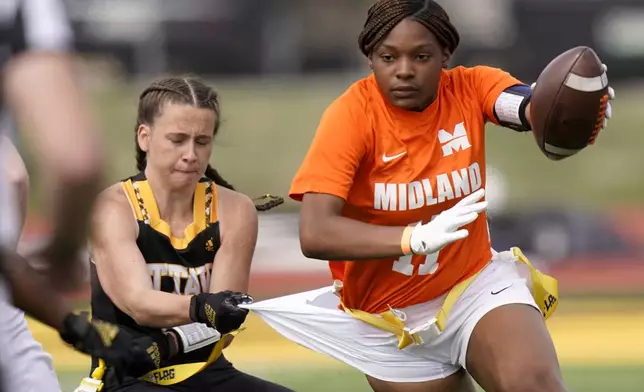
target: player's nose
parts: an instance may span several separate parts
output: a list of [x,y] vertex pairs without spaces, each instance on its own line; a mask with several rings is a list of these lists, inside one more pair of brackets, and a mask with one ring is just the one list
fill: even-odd
[[401,58],[398,63],[398,67],[396,69],[396,77],[399,79],[409,79],[415,76],[415,72],[413,66],[412,61],[404,58]]
[[195,150],[195,146],[189,145],[184,152],[182,159],[186,162],[190,163],[194,163],[197,159],[198,158]]

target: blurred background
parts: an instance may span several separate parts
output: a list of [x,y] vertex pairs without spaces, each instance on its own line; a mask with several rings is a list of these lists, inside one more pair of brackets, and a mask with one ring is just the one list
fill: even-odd
[[[519,246],[539,267],[559,279],[562,298],[558,313],[548,322],[571,391],[644,391],[644,2],[640,0],[441,0],[461,34],[462,41],[452,60],[452,66],[483,64],[504,68],[530,85],[553,57],[577,45],[592,46],[608,68],[609,81],[618,94],[613,104],[613,119],[594,146],[561,163],[550,161],[540,152],[532,136],[490,126],[488,130],[488,194],[493,245],[498,250]],[[138,94],[152,79],[168,73],[195,73],[207,79],[222,96],[223,123],[211,161],[229,182],[252,197],[268,193],[286,196],[291,181],[306,152],[323,110],[354,81],[368,74],[366,63],[356,43],[371,0],[66,0],[77,38],[80,65],[108,143],[111,182],[135,174],[133,137]],[[249,318],[248,328],[226,352],[228,357],[241,369],[287,385],[299,391],[369,391],[364,377],[346,366],[283,340],[254,316]],[[330,285],[325,262],[304,259],[299,250],[297,204],[290,202],[260,217],[260,233],[253,269],[251,294],[259,299]],[[89,359],[64,347],[51,330],[31,321],[32,331],[52,354],[65,391],[71,391],[89,370]],[[47,234],[47,221],[41,217],[39,199],[32,197],[28,222],[21,244],[22,250],[35,245]],[[78,294],[78,306],[86,306],[88,292]],[[38,181],[38,172],[31,172],[33,183]]]

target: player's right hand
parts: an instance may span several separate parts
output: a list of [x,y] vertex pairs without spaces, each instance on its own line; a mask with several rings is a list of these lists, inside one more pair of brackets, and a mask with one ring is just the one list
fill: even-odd
[[487,201],[481,201],[486,191],[482,188],[464,198],[451,208],[444,211],[429,223],[424,224],[420,223],[411,230],[410,247],[414,254],[429,254],[437,252],[447,245],[455,241],[466,238],[469,234],[468,230],[459,228],[472,222],[477,218],[479,213],[483,212],[487,207]]
[[192,296],[190,310],[190,317],[192,321],[204,323],[215,329],[222,334],[226,334],[239,328],[244,322],[249,311],[238,306],[238,305],[252,303],[253,299],[249,295],[238,292],[227,291],[215,293],[202,293]]
[[82,312],[79,314],[71,313],[64,319],[63,328],[59,333],[62,339],[80,352],[103,359],[108,367],[112,368],[119,379],[122,379],[132,360],[132,352],[137,348],[137,344],[129,333],[121,329],[116,325],[98,320],[90,320],[88,312]]

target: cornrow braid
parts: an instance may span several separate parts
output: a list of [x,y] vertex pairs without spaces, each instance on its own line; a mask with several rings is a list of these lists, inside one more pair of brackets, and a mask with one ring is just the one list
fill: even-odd
[[[200,108],[211,109],[216,115],[216,119],[213,136],[217,134],[220,124],[220,107],[217,93],[196,77],[170,77],[154,82],[139,95],[139,101],[137,121],[135,131],[136,165],[138,171],[144,171],[147,163],[147,154],[139,147],[137,133],[141,124],[152,124],[157,116],[160,115],[163,105],[168,102],[191,105]],[[216,184],[234,190],[233,186],[229,183],[209,164],[205,172],[205,176],[212,180]]]
[[436,36],[439,42],[443,45],[452,53],[456,50],[460,40],[458,32],[451,22],[446,12],[439,4],[432,0],[379,0],[369,8],[363,31],[359,34],[358,42],[360,49],[365,56],[369,56],[396,25],[406,18],[410,18],[421,23]]

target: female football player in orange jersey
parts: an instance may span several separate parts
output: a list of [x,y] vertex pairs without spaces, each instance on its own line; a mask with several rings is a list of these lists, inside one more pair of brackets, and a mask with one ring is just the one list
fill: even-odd
[[530,131],[530,87],[501,70],[483,66],[446,68],[460,37],[443,9],[431,0],[381,0],[371,7],[358,43],[374,73],[354,84],[326,109],[307,155],[291,186],[290,197],[301,202],[300,242],[305,256],[330,261],[336,299],[328,288],[253,304],[248,306],[289,339],[343,361],[365,373],[374,391],[474,391],[470,375],[487,391],[565,391],[554,347],[544,321],[557,306],[556,281],[530,267],[530,280],[522,278],[520,269],[529,264],[518,249],[497,253],[491,249],[485,210],[485,125],[488,121],[522,132]]

